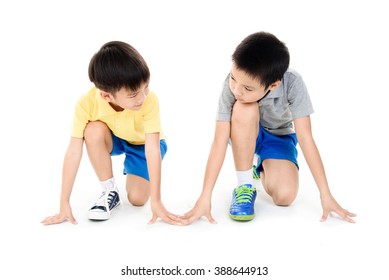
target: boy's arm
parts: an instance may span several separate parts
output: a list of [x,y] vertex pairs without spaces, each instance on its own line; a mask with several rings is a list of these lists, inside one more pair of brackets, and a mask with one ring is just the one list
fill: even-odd
[[68,220],[75,225],[77,222],[73,216],[70,204],[70,198],[74,183],[77,173],[82,156],[83,148],[83,139],[79,138],[71,137],[71,139],[63,161],[62,180],[62,186],[60,200],[60,210],[59,214],[45,218],[42,222],[42,224],[46,225],[62,223],[66,220]]
[[179,225],[181,224],[182,220],[178,215],[175,215],[166,210],[162,202],[161,197],[161,166],[160,139],[160,133],[146,133],[145,140],[145,151],[150,181],[150,199],[152,212],[153,216],[149,223],[155,223],[158,217],[170,224]]
[[321,221],[325,221],[327,218],[329,213],[333,211],[339,215],[340,217],[349,222],[356,222],[350,217],[355,217],[356,215],[342,208],[337,202],[332,195],[329,188],[324,168],[319,152],[312,135],[310,117],[306,115],[306,117],[295,119],[294,122],[297,138],[300,146],[304,155],[306,161],[310,169],[312,174],[320,193],[321,202],[323,210]]
[[214,139],[212,144],[207,163],[206,168],[203,184],[203,188],[201,193],[193,209],[185,214],[184,217],[187,221],[188,225],[199,219],[200,217],[205,216],[211,223],[215,223],[215,221],[211,215],[211,203],[212,193],[225,158],[228,142],[230,135],[230,122],[226,121],[217,121],[216,123]]

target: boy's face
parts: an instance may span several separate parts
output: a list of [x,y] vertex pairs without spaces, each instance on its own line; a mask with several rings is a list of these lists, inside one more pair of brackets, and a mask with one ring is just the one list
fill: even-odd
[[133,91],[129,89],[123,88],[117,91],[115,95],[105,92],[101,92],[103,99],[110,103],[115,110],[120,111],[124,109],[135,110],[140,110],[149,92],[148,82],[147,84],[142,84],[137,91]]
[[229,83],[230,88],[235,97],[237,102],[244,103],[251,103],[256,102],[265,96],[268,90],[272,90],[277,87],[279,83],[275,83],[268,88],[266,88],[260,84],[260,82],[250,76],[245,72],[241,70],[236,67],[235,63],[233,63],[230,74]]

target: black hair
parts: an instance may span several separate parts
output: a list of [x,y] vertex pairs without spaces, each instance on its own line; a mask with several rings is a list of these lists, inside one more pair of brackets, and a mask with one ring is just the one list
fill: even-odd
[[290,58],[288,49],[285,44],[272,34],[265,32],[258,32],[250,35],[243,40],[236,48],[232,56],[232,60],[238,69],[245,71],[248,75],[255,79],[258,79],[262,85],[266,88],[278,80],[281,80],[289,65]]
[[90,81],[94,83],[98,89],[114,94],[122,88],[130,89],[134,91],[138,90],[143,83],[148,83],[150,76],[150,71],[145,61],[138,51],[130,45],[126,43],[118,41],[112,41],[103,45],[97,53],[95,53],[90,62],[88,72]]

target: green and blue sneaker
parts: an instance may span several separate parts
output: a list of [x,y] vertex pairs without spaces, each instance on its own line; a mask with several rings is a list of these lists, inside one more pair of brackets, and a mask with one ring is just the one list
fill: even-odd
[[257,193],[256,188],[249,184],[239,186],[234,189],[232,201],[229,212],[229,215],[231,219],[239,221],[248,221],[252,220],[255,216],[254,208],[254,204],[256,197]]

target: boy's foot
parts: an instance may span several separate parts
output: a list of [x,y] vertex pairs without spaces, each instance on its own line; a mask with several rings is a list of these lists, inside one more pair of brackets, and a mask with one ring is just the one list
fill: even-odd
[[95,204],[89,211],[89,219],[94,220],[107,220],[109,219],[111,215],[111,211],[115,209],[118,205],[119,207],[120,201],[118,191],[105,191],[107,192],[103,192],[99,199]]
[[248,221],[252,220],[255,216],[254,208],[254,204],[257,194],[256,190],[252,185],[246,184],[247,185],[242,185],[234,189],[233,193],[233,197],[229,212],[229,216],[234,220],[241,221]]

